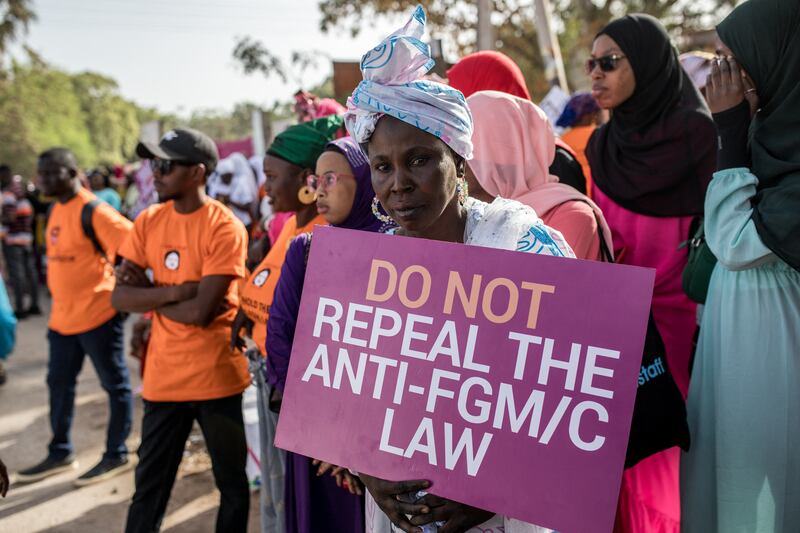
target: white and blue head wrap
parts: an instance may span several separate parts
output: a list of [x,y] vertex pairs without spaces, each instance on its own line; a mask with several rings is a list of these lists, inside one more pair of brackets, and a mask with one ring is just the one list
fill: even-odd
[[347,102],[347,111],[344,116],[348,132],[359,143],[366,143],[372,135],[378,120],[385,115],[392,116],[440,138],[452,149],[467,160],[472,158],[472,144],[473,120],[462,92],[440,83],[421,79],[436,64],[431,57],[429,46],[420,40],[425,30],[426,16],[422,6],[417,6],[406,25],[385,39],[380,45],[366,53],[362,58],[360,66],[363,78]]

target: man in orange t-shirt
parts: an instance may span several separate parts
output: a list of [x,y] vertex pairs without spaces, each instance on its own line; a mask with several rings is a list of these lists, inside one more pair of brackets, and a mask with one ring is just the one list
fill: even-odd
[[[151,532],[159,529],[189,433],[196,419],[203,432],[221,497],[216,531],[244,533],[248,527],[249,487],[245,472],[246,452],[241,395],[250,382],[247,361],[241,352],[230,348],[231,325],[239,303],[236,281],[245,275],[247,230],[226,206],[206,196],[204,188],[207,176],[213,171],[219,157],[213,141],[201,132],[179,128],[166,133],[159,144],[140,143],[137,148],[138,156],[151,160],[156,191],[163,203],[152,206],[137,216],[132,233],[119,250],[124,260],[118,271],[119,281],[111,300],[117,309],[132,312],[155,311],[143,379],[144,416],[135,491],[127,519],[126,533]],[[152,269],[152,284],[145,274],[145,269]]]
[[[77,466],[70,437],[70,431],[74,410],[76,381],[86,355],[88,355],[109,398],[110,412],[105,453],[100,463],[78,478],[75,483],[80,486],[104,480],[131,467],[125,442],[130,432],[132,417],[131,387],[124,357],[124,340],[123,319],[111,305],[111,295],[115,284],[113,261],[119,247],[128,234],[132,224],[107,205],[92,205],[96,196],[81,187],[75,156],[66,148],[53,148],[41,154],[37,163],[43,193],[58,198],[50,214],[46,231],[48,268],[47,281],[53,299],[48,333],[49,353],[47,382],[50,395],[50,423],[53,434],[47,458],[39,464],[18,473],[18,479],[27,482],[35,481]],[[96,238],[97,245],[90,239],[83,221],[84,214],[90,214],[90,227]]]

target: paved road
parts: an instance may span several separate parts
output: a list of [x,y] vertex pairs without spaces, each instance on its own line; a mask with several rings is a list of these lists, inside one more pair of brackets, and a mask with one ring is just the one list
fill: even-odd
[[[91,364],[87,357],[79,381],[73,435],[81,469],[28,485],[13,484],[6,499],[0,501],[0,533],[90,533],[122,532],[134,485],[132,471],[102,483],[79,489],[71,485],[75,478],[98,461],[104,449],[106,420],[108,416],[106,398]],[[18,345],[7,362],[8,382],[0,388],[0,455],[12,473],[44,459],[49,436],[47,387],[45,381],[47,359],[46,318],[34,317],[21,322],[18,328]],[[214,486],[207,455],[203,451],[198,437],[192,436],[174,489],[162,530],[174,533],[200,533],[213,531],[219,495]],[[133,431],[128,443],[132,451],[138,446],[142,412],[141,397],[136,393]],[[250,532],[258,532],[257,498],[251,499]],[[139,390],[138,363],[129,358],[134,389]]]

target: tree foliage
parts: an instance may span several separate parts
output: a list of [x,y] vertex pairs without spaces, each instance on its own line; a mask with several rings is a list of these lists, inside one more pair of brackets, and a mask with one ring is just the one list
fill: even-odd
[[79,101],[96,159],[102,162],[117,162],[131,157],[138,139],[139,129],[137,106],[120,95],[116,81],[104,75],[91,72],[86,72],[71,76],[75,94]]
[[33,0],[0,0],[0,33],[0,56],[5,55],[9,45],[19,37],[20,33],[27,31],[30,23],[36,20],[36,16],[32,8]]
[[93,72],[69,73],[53,67],[29,49],[26,62],[14,62],[0,75],[0,163],[9,164],[17,172],[27,176],[33,175],[37,154],[51,146],[65,146],[74,151],[81,165],[88,168],[100,164],[111,164],[127,162],[136,159],[134,150],[140,134],[141,124],[155,120],[161,122],[162,130],[185,125],[201,130],[217,140],[239,139],[251,135],[251,113],[257,106],[251,103],[237,104],[231,113],[212,109],[196,111],[185,117],[161,113],[154,109],[143,108],[121,96],[117,82],[108,76]]
[[[102,162],[118,162],[131,156],[139,131],[137,106],[121,97],[116,81],[100,74],[89,72],[71,74],[51,67],[35,52],[25,46],[27,61],[23,63],[14,61],[6,68],[0,63],[0,161],[9,164],[19,172],[31,174],[37,153],[51,146],[66,146],[73,150],[82,164],[93,165]],[[36,18],[32,0],[0,0],[0,59],[4,59],[10,44],[19,38]]]
[[277,78],[285,84],[292,83],[298,86],[302,86],[304,76],[309,69],[319,66],[321,61],[330,61],[330,56],[323,51],[317,50],[296,51],[292,52],[288,61],[274,54],[261,42],[250,37],[244,37],[237,42],[232,55],[240,64],[246,74],[260,73],[268,78]]
[[[36,18],[32,0],[0,0],[0,163],[10,164],[15,171],[27,176],[33,175],[37,154],[51,146],[64,146],[74,151],[81,165],[85,167],[126,162],[135,158],[134,150],[143,123],[159,120],[163,128],[187,126],[203,130],[217,140],[236,139],[251,135],[251,114],[256,105],[248,103],[238,104],[231,113],[214,110],[199,110],[184,118],[139,106],[121,96],[116,80],[96,72],[69,73],[53,67],[34,51],[24,46],[27,57],[23,62],[3,62],[8,46],[22,35]],[[292,58],[292,64],[303,64],[303,56]]]
[[81,162],[92,165],[97,159],[85,121],[79,98],[75,93],[71,77],[66,73],[50,68],[37,60],[25,65],[14,62],[0,89],[0,159],[19,172],[29,173],[35,163],[35,154],[51,146],[69,146]]
[[176,120],[176,125],[187,126],[204,132],[213,138],[219,140],[231,140],[244,138],[252,135],[252,111],[260,109],[255,103],[237,103],[231,113],[213,109],[204,109],[193,111],[189,117]]
[[101,163],[123,162],[131,158],[139,133],[138,107],[120,95],[115,81],[103,75],[90,72],[71,74],[50,66],[34,53],[30,52],[26,63],[13,62],[0,83],[0,161],[9,164],[19,172],[28,175],[33,172],[36,155],[48,147],[65,146],[73,150],[83,166],[91,166]]
[[[651,14],[661,19],[676,38],[709,27],[719,20],[729,7],[735,5],[736,0],[552,0],[554,20],[570,83],[573,89],[585,85],[582,68],[593,38],[601,28],[612,19],[625,13],[642,12]],[[542,74],[542,61],[536,37],[533,0],[493,0],[493,23],[497,48],[506,53],[519,63],[534,94],[541,97],[547,89]],[[419,0],[321,0],[320,7],[322,18],[320,24],[323,33],[338,28],[345,28],[355,35],[369,22],[376,18],[409,13]],[[459,0],[421,0],[427,11],[430,31],[448,36],[460,55],[474,51],[476,40],[475,30],[477,17],[476,3]]]

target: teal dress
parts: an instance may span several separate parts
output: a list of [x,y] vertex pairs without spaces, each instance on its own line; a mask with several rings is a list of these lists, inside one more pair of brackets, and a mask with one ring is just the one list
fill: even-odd
[[800,533],[800,273],[778,258],[762,243],[752,220],[751,199],[755,196],[758,179],[745,168],[717,171],[708,190],[705,205],[706,241],[719,260],[711,279],[688,397],[689,424],[692,435],[692,449],[681,458],[682,533]]

